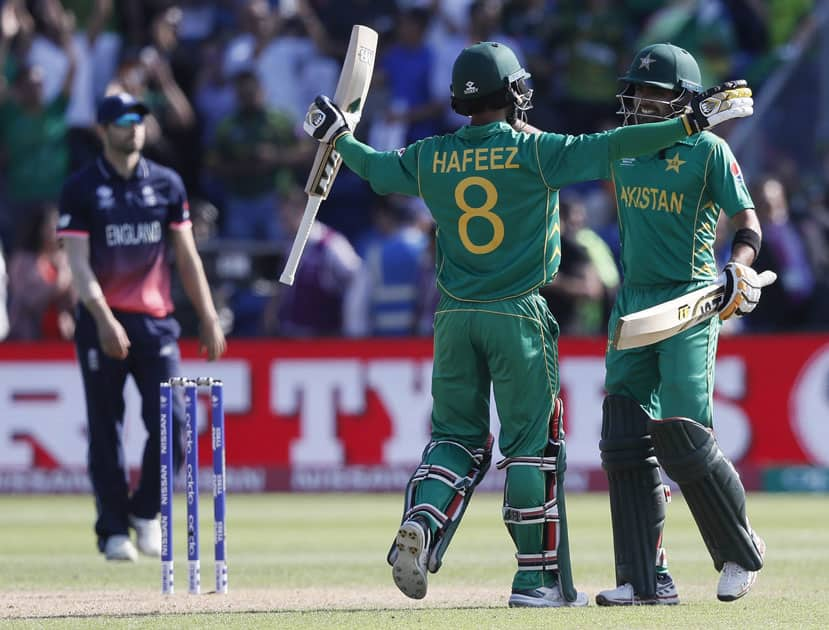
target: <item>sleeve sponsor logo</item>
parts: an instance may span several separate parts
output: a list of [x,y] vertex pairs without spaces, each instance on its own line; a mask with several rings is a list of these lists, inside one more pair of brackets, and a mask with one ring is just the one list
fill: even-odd
[[744,180],[743,175],[738,163],[735,159],[730,165],[730,171],[732,175],[736,182],[740,184],[744,184]]

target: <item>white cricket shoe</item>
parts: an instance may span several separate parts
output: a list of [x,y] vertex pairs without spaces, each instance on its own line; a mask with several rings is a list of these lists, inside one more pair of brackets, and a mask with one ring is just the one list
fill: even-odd
[[405,521],[400,527],[396,538],[397,554],[392,570],[394,582],[403,594],[414,599],[422,599],[427,594],[427,569],[431,532],[428,526],[420,519],[415,518]]
[[[717,590],[717,598],[721,601],[728,602],[737,600],[747,594],[756,580],[758,571],[752,571],[744,568],[734,562],[726,561],[723,566],[720,577]],[[752,532],[752,538],[762,559],[765,555],[766,545],[762,538]]]
[[559,586],[557,585],[550,587],[541,587],[533,589],[521,590],[513,590],[510,596],[508,603],[509,607],[526,607],[530,608],[563,607],[579,607],[588,605],[589,600],[586,594],[582,592],[577,592],[576,600],[571,602],[566,600],[560,591]]
[[679,596],[674,582],[670,575],[666,573],[657,575],[656,597],[641,597],[634,593],[634,588],[629,582],[615,588],[601,591],[596,596],[596,603],[601,606],[655,605],[674,605],[679,604]]
[[131,515],[129,518],[130,525],[136,530],[136,539],[138,550],[145,555],[153,557],[161,557],[161,538],[162,540],[160,521],[158,518],[152,519],[146,519]]
[[107,538],[104,548],[104,553],[107,560],[114,561],[127,561],[136,562],[138,558],[137,550],[127,535],[114,535]]

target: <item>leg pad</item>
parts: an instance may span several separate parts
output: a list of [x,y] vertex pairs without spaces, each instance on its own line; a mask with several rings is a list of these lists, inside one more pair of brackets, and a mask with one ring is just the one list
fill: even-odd
[[[549,586],[548,581],[557,573],[556,582],[563,600],[567,602],[576,602],[580,596],[574,585],[569,549],[564,482],[566,467],[566,450],[564,426],[564,409],[562,399],[556,398],[551,416],[548,443],[541,456],[533,455],[508,457],[498,462],[495,467],[508,470],[504,498],[503,518],[517,549],[518,575],[516,580],[522,580],[521,572],[541,572],[539,580],[541,586]],[[517,587],[514,580],[513,589]]]
[[652,420],[649,425],[657,457],[665,471],[679,486],[697,524],[717,570],[721,572],[724,562],[731,561],[748,570],[756,571],[763,567],[763,559],[752,538],[752,532],[746,516],[745,492],[736,470],[720,449],[712,433],[698,422],[685,418],[669,418],[661,420]]
[[636,401],[623,396],[611,395],[606,397],[603,406],[603,422],[600,446],[602,465],[608,476],[617,587],[630,582],[637,596],[651,598],[656,596],[656,567],[666,512],[666,497],[648,429],[649,417]]
[[[451,440],[431,441],[423,451],[422,461],[408,483],[404,501],[404,510],[401,525],[416,514],[429,524],[432,533],[427,564],[428,570],[433,573],[437,572],[442,564],[442,558],[461,520],[476,487],[483,479],[491,464],[492,450],[494,439],[490,433],[484,448],[470,449],[459,443]],[[387,556],[387,562],[394,567],[399,549],[394,542]]]

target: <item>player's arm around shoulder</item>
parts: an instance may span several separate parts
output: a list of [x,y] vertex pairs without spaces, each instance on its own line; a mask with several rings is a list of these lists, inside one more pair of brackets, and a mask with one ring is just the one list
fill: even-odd
[[530,124],[526,121],[521,119],[515,119],[512,125],[514,130],[520,133],[526,133],[532,135],[539,135],[545,133],[538,128]]
[[200,319],[200,350],[211,361],[220,357],[226,351],[226,340],[212,298],[209,286],[200,257],[197,250],[191,227],[186,223],[170,229],[176,261],[176,265],[185,291],[192,303]]

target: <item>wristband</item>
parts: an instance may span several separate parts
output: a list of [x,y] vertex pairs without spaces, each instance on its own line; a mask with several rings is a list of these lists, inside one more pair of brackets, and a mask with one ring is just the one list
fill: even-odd
[[754,250],[754,260],[756,260],[760,250],[761,244],[761,237],[755,230],[748,228],[739,228],[735,234],[732,243],[732,250],[739,243],[747,245]]

